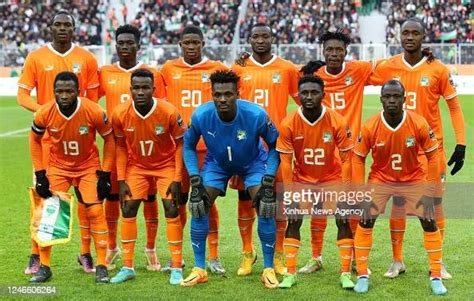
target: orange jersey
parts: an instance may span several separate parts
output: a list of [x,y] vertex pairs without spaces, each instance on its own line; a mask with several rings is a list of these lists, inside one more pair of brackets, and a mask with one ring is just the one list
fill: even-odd
[[448,68],[440,60],[436,60],[428,64],[426,56],[417,64],[412,66],[405,61],[403,53],[380,62],[375,69],[373,74],[370,79],[371,84],[378,85],[382,85],[387,81],[393,79],[397,79],[404,85],[406,98],[405,107],[407,110],[411,110],[423,116],[435,133],[442,146],[443,134],[442,123],[439,106],[439,100],[442,95],[447,101],[457,96],[456,89],[450,75]]
[[35,114],[33,130],[38,133],[42,133],[47,132],[49,136],[51,145],[49,161],[49,165],[53,166],[65,171],[76,172],[86,170],[93,167],[100,169],[99,155],[96,140],[96,131],[102,136],[106,136],[112,132],[112,128],[103,109],[96,103],[86,98],[78,98],[77,108],[71,116],[67,117],[61,113],[56,102],[50,102],[40,108]]
[[280,133],[277,143],[276,150],[282,153],[293,153],[295,158],[293,173],[293,181],[305,183],[318,183],[341,180],[342,174],[341,161],[339,157],[339,151],[349,151],[354,147],[349,127],[340,114],[333,110],[323,106],[323,110],[321,116],[314,122],[309,122],[303,114],[301,106],[297,111],[292,113],[283,120],[280,126]]
[[214,72],[220,70],[228,70],[227,66],[218,61],[209,60],[205,58],[199,63],[192,65],[187,64],[182,57],[177,59],[170,60],[165,63],[161,69],[161,72],[166,86],[167,98],[179,111],[183,119],[188,123],[195,108],[202,104],[212,100],[212,96],[210,76]]
[[245,99],[258,104],[265,108],[273,122],[274,122],[278,128],[281,122],[287,114],[287,108],[289,96],[296,98],[298,94],[298,88],[299,72],[296,66],[290,62],[275,55],[270,61],[263,65],[259,63],[251,56],[246,62],[246,66],[244,67],[234,64],[231,68],[240,76],[239,89],[241,99]]
[[427,153],[438,150],[438,143],[434,133],[429,126],[425,119],[421,116],[410,111],[404,111],[404,115],[400,124],[394,129],[386,122],[382,112],[377,114],[369,119],[363,126],[353,153],[365,158],[371,150],[372,152],[373,162],[369,176],[369,180],[380,181],[386,183],[423,181],[426,177],[418,153],[421,152]]
[[343,69],[339,74],[333,75],[327,72],[326,66],[319,69],[315,74],[323,79],[325,85],[324,89],[325,95],[323,102],[324,105],[331,108],[341,114],[346,120],[350,127],[351,131],[354,136],[358,135],[361,126],[363,97],[364,88],[373,70],[374,66],[372,62],[361,61],[343,62]]
[[118,61],[117,63],[104,66],[99,70],[99,81],[100,85],[99,92],[99,97],[106,96],[106,105],[107,113],[110,117],[114,108],[118,105],[131,99],[131,75],[135,70],[143,68],[151,71],[154,75],[155,92],[153,97],[162,98],[166,97],[166,93],[161,73],[155,69],[147,65],[140,62],[133,68],[127,69],[121,68]]
[[58,73],[66,71],[74,72],[78,76],[79,82],[79,90],[80,96],[85,96],[86,90],[99,87],[98,76],[98,69],[97,62],[93,54],[87,50],[73,43],[71,49],[63,54],[58,52],[49,44],[38,49],[30,53],[27,57],[18,83],[19,87],[29,90],[36,88],[37,98],[37,103],[42,105],[55,100],[54,93],[54,79]]
[[176,108],[171,104],[163,100],[153,99],[154,103],[152,108],[146,116],[142,116],[135,108],[133,101],[127,102],[118,106],[112,113],[112,123],[116,137],[124,137],[126,141],[129,158],[128,165],[138,167],[144,169],[155,170],[167,165],[170,162],[174,161],[176,150],[175,140],[182,138],[184,136],[185,126],[183,121]]

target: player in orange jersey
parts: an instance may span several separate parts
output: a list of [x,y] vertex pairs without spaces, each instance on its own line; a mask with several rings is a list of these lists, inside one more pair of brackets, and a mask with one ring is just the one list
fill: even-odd
[[141,202],[147,199],[148,192],[155,183],[162,199],[167,223],[167,237],[172,260],[172,267],[170,283],[176,285],[182,281],[182,271],[181,267],[183,230],[178,213],[178,207],[181,191],[182,163],[182,139],[185,129],[184,123],[175,107],[162,99],[153,98],[154,88],[154,76],[152,72],[146,69],[138,69],[131,74],[131,88],[132,100],[117,107],[112,114],[112,121],[117,141],[117,170],[119,185],[119,196],[122,206],[121,230],[124,265],[117,275],[111,279],[111,283],[120,283],[136,277],[133,265],[134,249],[137,236],[137,227],[136,216]]
[[[297,67],[290,62],[272,54],[272,44],[275,39],[272,33],[271,27],[265,24],[258,23],[252,27],[249,39],[252,49],[252,55],[244,61],[245,67],[235,63],[232,68],[240,77],[239,87],[240,97],[255,102],[265,109],[278,129],[281,122],[286,115],[289,97],[297,98],[298,90],[298,80],[299,76]],[[230,186],[239,190],[238,223],[243,244],[242,261],[237,275],[247,275],[251,273],[252,265],[255,261],[256,255],[252,245],[252,230],[256,214],[252,206],[251,198],[243,188],[242,180],[234,176]],[[281,275],[285,274],[283,243],[286,227],[286,220],[277,220],[277,228],[274,263],[275,272]],[[281,181],[281,173],[277,172],[277,181]]]
[[[88,51],[72,42],[75,28],[75,21],[72,15],[66,11],[59,11],[52,18],[50,28],[52,35],[52,42],[30,53],[27,57],[18,84],[17,102],[29,111],[36,112],[42,105],[55,100],[53,83],[56,75],[64,71],[74,72],[79,78],[79,94],[97,102],[98,96],[98,69],[95,57]],[[78,212],[81,229],[81,254],[78,259],[83,266],[84,272],[93,272],[93,264],[90,249],[90,235],[86,209],[82,204],[78,202]],[[32,250],[28,266],[25,270],[25,274],[34,274],[39,269],[39,253],[37,244],[32,239]],[[43,153],[47,162],[49,155],[49,139],[46,133]],[[36,89],[36,100],[30,96],[32,89]],[[80,197],[76,189],[76,194]]]
[[[137,61],[137,52],[140,47],[140,32],[137,28],[130,25],[124,25],[117,28],[115,35],[116,41],[116,51],[119,59],[116,63],[104,66],[100,69],[99,78],[100,85],[99,92],[99,97],[106,96],[106,103],[107,113],[110,117],[115,107],[131,99],[130,84],[130,78],[133,71],[141,68],[145,68],[153,72],[155,81],[155,90],[154,97],[159,98],[164,98],[166,93],[161,74],[155,69]],[[112,189],[111,194],[105,204],[105,213],[107,221],[109,237],[108,238],[107,261],[107,266],[110,271],[116,267],[115,262],[120,255],[120,250],[117,245],[117,231],[118,221],[120,213],[118,193],[118,186],[116,169],[112,169]],[[156,189],[153,185],[148,197],[144,202],[144,212],[147,236],[147,241],[145,249],[145,254],[147,262],[147,270],[156,271],[160,270],[161,266],[155,252],[155,243],[158,225],[158,205],[156,201]]]
[[[348,184],[351,180],[351,158],[353,145],[351,132],[349,127],[340,114],[321,104],[324,96],[324,83],[321,78],[311,75],[306,75],[299,80],[299,96],[302,106],[283,120],[280,126],[280,135],[277,141],[277,149],[280,153],[282,175],[284,186],[300,183],[303,190],[305,183],[307,189],[309,184],[317,185],[313,191],[324,190],[323,188],[342,188],[341,181]],[[290,218],[284,239],[287,273],[278,287],[283,288],[289,288],[296,284],[296,271],[298,251],[300,246],[300,229],[304,216],[302,212],[294,218]],[[342,288],[351,289],[355,286],[351,279],[351,263],[353,248],[353,237],[350,227],[348,218],[336,212],[336,223],[338,228],[337,243],[340,251],[341,269],[340,281]],[[336,209],[344,204],[328,199],[324,202],[327,207]],[[323,217],[319,215],[312,219],[317,219]],[[294,187],[295,192],[301,190]],[[292,166],[294,157],[294,169]],[[291,208],[291,204],[286,208]]]
[[[328,31],[321,36],[319,40],[323,47],[323,55],[326,61],[312,61],[302,68],[303,73],[308,74],[315,74],[322,78],[325,84],[325,95],[323,101],[324,105],[331,108],[341,114],[346,120],[350,127],[352,135],[356,137],[359,133],[361,125],[364,86],[368,85],[368,80],[372,73],[374,66],[373,62],[359,61],[344,62],[347,54],[347,48],[350,43],[350,37],[340,31],[334,32]],[[312,219],[311,230],[312,258],[299,271],[299,273],[311,273],[322,268],[322,254],[324,233],[327,225],[327,219],[323,217],[316,219]],[[358,219],[353,217],[350,221],[353,233],[357,227]]]
[[[445,99],[450,113],[452,125],[454,129],[456,140],[455,149],[448,163],[450,166],[455,163],[450,175],[455,175],[462,167],[464,163],[466,144],[464,118],[453,81],[450,76],[448,67],[433,57],[428,49],[422,50],[422,44],[424,37],[424,30],[423,23],[418,19],[409,19],[403,23],[401,33],[401,40],[404,52],[378,64],[371,79],[371,83],[380,85],[390,79],[397,79],[405,86],[406,94],[405,108],[423,116],[435,133],[440,146],[439,167],[439,174],[437,178],[440,184],[435,199],[435,218],[443,239],[444,235],[445,221],[442,199],[443,194],[442,187],[446,177],[446,156],[443,141],[443,131],[439,103],[441,96]],[[402,246],[406,220],[403,208],[403,199],[397,197],[394,204],[399,206],[392,206],[392,217],[390,221],[391,229],[393,257],[393,263],[385,275],[387,277],[393,278],[405,270],[402,254]],[[442,274],[443,280],[452,278],[443,265]]]
[[[168,101],[172,103],[178,110],[185,121],[188,122],[191,118],[192,114],[197,107],[206,102],[212,100],[210,76],[213,72],[229,68],[219,61],[210,60],[202,56],[202,49],[204,46],[204,37],[200,28],[193,25],[188,25],[183,29],[179,43],[183,57],[167,61],[163,66],[161,70],[166,87]],[[218,256],[218,235],[219,217],[216,202],[210,211],[209,222],[210,229],[208,242],[210,251],[208,261],[208,266],[211,272],[218,274],[224,274],[225,270],[222,265]],[[185,204],[187,200],[190,187],[189,182],[189,176],[186,169],[184,169],[182,184],[183,183],[181,200],[183,203],[179,209],[183,227],[185,226],[187,217],[186,208]],[[203,164],[207,149],[202,141],[197,146],[200,167]]]
[[[98,104],[86,98],[79,97],[79,79],[73,72],[61,72],[55,78],[53,83],[56,101],[47,103],[36,112],[30,136],[30,149],[36,177],[36,191],[43,199],[51,196],[50,190],[66,192],[73,186],[77,187],[82,197],[82,201],[86,209],[88,222],[94,242],[97,257],[96,276],[96,283],[105,283],[109,282],[105,261],[107,242],[107,227],[102,207],[102,200],[107,197],[110,192],[110,172],[114,159],[115,141],[112,134],[112,128],[105,113]],[[39,269],[31,279],[31,282],[46,282],[52,275],[50,264],[51,247],[44,247],[39,249],[41,265]],[[51,147],[49,151],[49,164],[45,164],[43,158],[43,138],[44,133],[49,133]],[[104,161],[101,168],[96,140],[96,131],[104,138]]]
[[[372,245],[372,234],[375,221],[378,215],[383,212],[386,204],[392,195],[402,196],[406,201],[407,213],[417,215],[424,231],[424,244],[429,256],[431,289],[434,294],[441,295],[447,292],[441,280],[442,248],[441,235],[434,219],[434,212],[433,187],[438,175],[438,140],[426,121],[422,116],[404,109],[405,95],[403,84],[396,80],[390,80],[382,86],[381,97],[383,111],[370,118],[364,125],[358,139],[354,152],[355,173],[353,177],[356,183],[365,183],[365,158],[372,151],[373,164],[368,178],[370,198],[360,203],[364,213],[356,232],[354,241],[358,280],[354,290],[358,293],[368,292],[369,282],[367,269],[369,255]],[[425,170],[419,156],[420,151],[424,152],[428,162]]]

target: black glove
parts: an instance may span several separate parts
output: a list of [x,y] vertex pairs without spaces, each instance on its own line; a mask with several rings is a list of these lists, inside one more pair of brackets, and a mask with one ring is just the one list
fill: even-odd
[[448,163],[449,167],[450,166],[454,163],[455,163],[453,168],[450,173],[452,174],[450,175],[454,175],[460,170],[461,170],[464,164],[465,154],[465,150],[466,146],[464,145],[457,144],[453,153]]
[[300,71],[303,72],[304,75],[311,75],[315,72],[320,68],[326,65],[326,62],[319,60],[315,61],[311,61],[309,62],[304,66],[302,67]]
[[202,182],[202,178],[199,176],[191,176],[190,178],[191,188],[192,186],[191,194],[189,202],[189,209],[192,216],[196,218],[200,218],[206,215],[209,211],[212,206],[210,197],[205,188]]
[[97,191],[98,199],[102,200],[109,197],[111,190],[111,172],[108,172],[97,170],[96,173],[98,177],[97,187]]
[[262,178],[261,186],[255,197],[253,201],[253,207],[257,209],[258,215],[262,216],[266,218],[274,217],[276,212],[277,205],[276,200],[276,195],[274,189],[275,177],[270,175],[264,175]]
[[46,175],[46,171],[44,170],[35,171],[36,181],[35,189],[39,196],[43,198],[48,198],[52,196],[52,194],[50,190],[49,191],[50,184],[48,179]]

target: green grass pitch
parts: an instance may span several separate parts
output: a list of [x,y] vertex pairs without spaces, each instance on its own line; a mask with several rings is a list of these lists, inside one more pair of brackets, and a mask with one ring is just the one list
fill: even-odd
[[[374,244],[370,260],[372,272],[370,292],[363,297],[341,289],[338,283],[339,260],[335,242],[336,228],[333,218],[329,221],[324,244],[324,269],[311,275],[300,275],[297,286],[289,290],[269,290],[264,288],[259,279],[262,268],[261,252],[258,237],[254,226],[254,245],[260,257],[255,265],[253,274],[248,277],[237,277],[236,273],[240,260],[240,239],[237,223],[236,191],[229,190],[227,197],[218,201],[220,212],[220,257],[227,271],[226,277],[210,276],[208,283],[191,288],[174,287],[168,284],[168,274],[145,271],[144,247],[145,231],[143,216],[139,212],[139,238],[135,251],[137,278],[121,285],[95,285],[93,275],[84,275],[75,258],[80,253],[79,232],[77,220],[74,225],[73,240],[67,245],[53,247],[52,263],[53,277],[49,284],[57,286],[58,297],[62,299],[106,299],[110,300],[131,299],[178,299],[182,300],[203,298],[222,299],[314,299],[318,298],[331,299],[351,298],[356,299],[426,299],[430,297],[428,277],[428,260],[423,248],[422,231],[417,221],[412,219],[408,222],[404,246],[405,262],[408,268],[407,273],[394,280],[382,278],[391,261],[391,250],[387,218],[381,218],[375,227]],[[6,298],[5,289],[6,285],[27,285],[29,277],[23,274],[30,250],[29,229],[29,204],[27,188],[32,183],[31,162],[28,147],[28,132],[32,119],[32,114],[19,107],[13,97],[0,97],[0,193],[1,197],[0,214],[1,227],[0,244],[0,254],[1,270],[0,275],[1,299]],[[444,260],[454,279],[444,282],[449,291],[445,299],[474,299],[474,261],[472,255],[473,206],[471,204],[469,219],[448,219],[444,252]],[[472,96],[464,96],[460,98],[464,112],[468,142],[466,164],[458,175],[447,179],[451,182],[474,182],[474,153],[472,149],[474,126],[474,105]],[[160,207],[160,223],[157,241],[157,252],[162,263],[166,263],[169,257],[166,244],[163,211]],[[445,147],[449,158],[454,148],[454,136],[446,106],[442,100],[442,108],[445,132]],[[302,246],[299,257],[299,267],[311,257],[309,238],[309,222],[305,221],[302,228]],[[367,96],[364,105],[364,119],[382,109],[377,97]],[[185,232],[184,253],[186,263],[185,276],[193,264],[188,222]],[[446,202],[456,202],[456,199],[447,199]],[[293,103],[288,110],[296,109]]]

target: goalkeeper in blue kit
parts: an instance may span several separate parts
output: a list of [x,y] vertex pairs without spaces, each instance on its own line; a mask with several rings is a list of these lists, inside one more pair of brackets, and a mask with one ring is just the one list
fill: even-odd
[[[264,109],[257,105],[244,100],[238,99],[238,75],[229,70],[221,70],[214,73],[210,76],[213,100],[198,107],[193,114],[184,139],[183,155],[185,164],[189,174],[192,188],[189,204],[189,208],[192,215],[191,224],[191,238],[195,261],[195,266],[191,274],[180,284],[186,287],[195,285],[199,283],[207,282],[208,278],[205,268],[205,261],[206,241],[209,229],[209,210],[218,196],[225,196],[228,180],[235,175],[241,176],[258,212],[258,232],[261,242],[264,261],[264,270],[261,279],[267,288],[278,288],[278,282],[273,267],[274,248],[276,233],[275,213],[277,205],[274,191],[275,181],[274,177],[279,164],[279,154],[275,149],[278,132]],[[196,146],[201,136],[207,146],[207,153],[203,167],[199,172]],[[261,141],[262,137],[268,147],[268,152]]]

